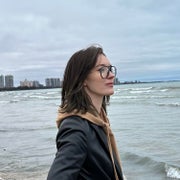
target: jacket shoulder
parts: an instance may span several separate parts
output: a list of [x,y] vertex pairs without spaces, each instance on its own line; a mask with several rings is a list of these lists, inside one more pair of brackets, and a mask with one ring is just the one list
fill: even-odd
[[82,131],[85,127],[86,129],[89,123],[88,124],[87,120],[84,119],[79,116],[74,115],[72,116],[71,116],[64,118],[60,124],[59,129],[61,129],[67,127],[82,129]]

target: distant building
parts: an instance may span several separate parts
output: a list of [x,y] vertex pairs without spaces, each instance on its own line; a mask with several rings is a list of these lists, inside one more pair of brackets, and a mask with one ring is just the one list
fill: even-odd
[[14,79],[12,75],[6,75],[5,78],[5,86],[6,88],[10,88],[14,87]]
[[40,81],[33,81],[33,87],[39,88],[37,87],[43,86],[38,82]]
[[20,81],[20,86],[23,87],[32,87],[32,81],[28,81],[26,78],[24,81]]
[[121,84],[120,83],[119,79],[117,78],[114,79],[114,84],[117,85]]
[[2,75],[0,75],[0,88],[4,88],[4,76]]
[[46,78],[45,81],[46,87],[54,88],[58,87],[62,87],[61,86],[60,78]]
[[39,82],[37,81],[28,81],[26,78],[24,81],[20,81],[20,87],[31,87],[29,88],[33,87],[37,88],[41,86]]

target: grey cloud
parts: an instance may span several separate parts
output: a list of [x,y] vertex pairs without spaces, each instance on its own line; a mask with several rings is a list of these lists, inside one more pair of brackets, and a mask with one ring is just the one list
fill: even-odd
[[172,1],[166,0],[161,0],[157,1],[153,0],[142,1],[140,0],[130,1],[116,0],[108,1],[96,0],[98,1],[78,0],[75,2],[69,1],[55,0],[51,2],[47,0],[32,1],[16,0],[12,1],[9,0],[5,1],[1,1],[0,12],[0,61],[1,65],[0,70],[0,74],[10,72],[15,73],[17,77],[21,77],[25,76],[30,77],[41,72],[42,79],[45,72],[50,75],[60,74],[58,72],[62,72],[68,60],[72,53],[93,43],[98,43],[103,45],[105,52],[111,61],[121,70],[120,77],[127,78],[142,78],[152,76],[153,68],[156,72],[161,71],[161,78],[168,68],[176,73],[180,56],[179,51],[180,43],[178,39],[180,38],[180,25],[178,22],[180,14],[179,10],[180,6],[180,2],[176,0]]

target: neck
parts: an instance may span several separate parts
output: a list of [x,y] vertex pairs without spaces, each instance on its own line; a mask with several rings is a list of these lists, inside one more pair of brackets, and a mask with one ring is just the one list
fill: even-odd
[[100,115],[100,113],[101,111],[103,98],[101,97],[96,97],[92,98],[91,96],[92,103],[95,108]]

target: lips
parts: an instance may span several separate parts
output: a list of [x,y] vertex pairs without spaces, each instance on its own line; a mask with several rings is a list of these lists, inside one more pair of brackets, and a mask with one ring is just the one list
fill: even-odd
[[114,85],[114,83],[112,82],[108,83],[105,84],[108,86],[113,87]]

